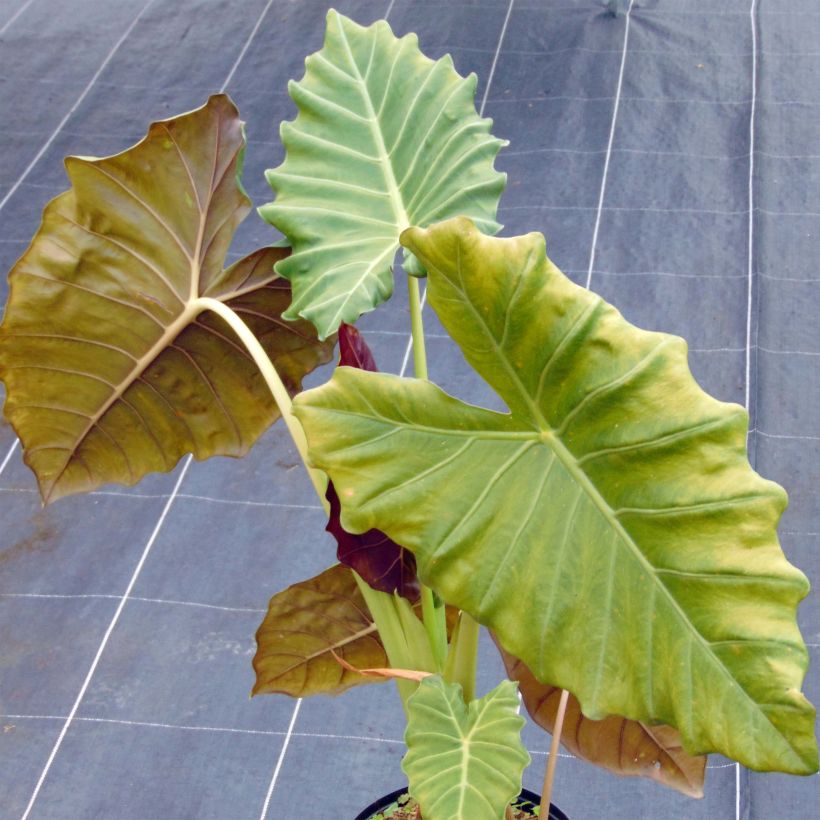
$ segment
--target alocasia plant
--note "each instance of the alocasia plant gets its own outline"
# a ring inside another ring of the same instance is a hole
[[[547,258],[540,234],[498,240],[495,213],[505,180],[492,166],[501,142],[474,109],[475,78],[460,78],[448,57],[435,62],[422,55],[413,34],[397,40],[384,20],[365,29],[331,10],[325,46],[307,60],[306,77],[289,87],[300,113],[282,128],[286,161],[267,176],[278,197],[260,210],[293,248],[264,248],[224,268],[229,241],[251,205],[239,182],[244,139],[237,111],[225,95],[213,96],[202,109],[152,125],[144,141],[114,158],[67,160],[71,188],[47,205],[40,231],[10,274],[11,291],[0,335],[0,374],[7,387],[6,410],[47,501],[114,481],[132,485],[148,472],[170,469],[181,456],[241,455],[282,414],[327,512],[341,563],[274,596],[259,632],[254,693],[319,694],[396,676],[408,720],[405,772],[425,820],[499,820],[519,788],[528,757],[521,743],[515,684],[507,681],[479,700],[474,693],[479,624],[489,627],[536,723],[555,733],[565,718],[572,752],[619,773],[650,777],[688,794],[701,795],[706,753],[718,751],[755,769],[807,774],[818,770],[813,708],[800,692],[808,658],[794,618],[808,583],[784,558],[775,534],[786,493],[751,470],[745,452],[747,413],[704,394],[690,373],[682,339],[633,327],[599,297],[572,284]],[[352,322],[391,296],[395,255],[401,246],[408,280],[416,379],[381,374]],[[465,404],[428,381],[418,277],[426,276],[430,304],[466,359],[506,403],[507,413]],[[329,358],[338,330],[342,359],[330,382],[291,399],[305,374]]]

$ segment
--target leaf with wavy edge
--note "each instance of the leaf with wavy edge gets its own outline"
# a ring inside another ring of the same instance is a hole
[[[341,368],[327,385],[303,395],[295,402],[315,464],[330,475],[342,500],[344,528],[355,532],[377,527],[416,554],[419,580],[496,632],[506,649],[524,661],[538,678],[574,692],[588,718],[601,719],[610,714],[678,727],[689,754],[718,751],[755,769],[808,773],[818,769],[813,708],[800,691],[808,656],[795,621],[795,607],[809,589],[805,577],[784,559],[775,529],[787,499],[783,489],[752,471],[744,448],[749,417],[741,407],[709,398],[690,375],[683,339],[637,329],[599,297],[571,283],[547,258],[540,233],[509,239],[486,238],[467,220],[455,219],[426,230],[409,229],[402,239],[429,270],[429,302],[468,360],[511,409],[507,415],[464,404],[430,383]]]
[[[570,693],[565,714],[561,739],[562,745],[576,756],[619,775],[646,777],[690,796],[699,798],[703,796],[703,784],[707,760],[706,756],[690,756],[682,747],[679,731],[671,727],[658,725],[654,726],[612,715],[601,720],[590,720],[583,715],[578,700]],[[523,703],[534,722],[549,733],[553,732],[562,688],[540,683],[524,663],[505,651],[495,639],[509,677],[517,682]]]
[[[380,682],[384,679],[364,675],[340,664],[334,657],[334,652],[351,666],[359,669],[388,666],[389,662],[371,615],[350,569],[341,565],[335,565],[311,579],[293,585],[272,597],[266,616],[256,634],[257,651],[253,660],[256,677],[252,695],[280,693],[298,697],[320,694],[337,694],[356,685]]]
[[[300,82],[290,82],[289,90],[300,111],[295,120],[281,125],[281,136],[287,152],[284,164],[266,174],[277,195],[276,201],[260,208],[261,215],[286,235],[293,245],[293,255],[277,265],[277,271],[293,283],[294,301],[285,318],[303,317],[314,323],[322,339],[335,331],[341,322],[352,322],[391,296],[393,286],[392,265],[401,232],[411,225],[425,226],[454,215],[468,215],[487,232],[497,232],[496,207],[507,176],[493,170],[494,157],[504,142],[490,136],[491,120],[478,117],[474,105],[476,76],[459,77],[449,55],[435,62],[421,54],[415,33],[397,39],[383,19],[365,28],[330,9],[324,47],[306,59],[306,74]]]
[[[520,733],[525,721],[518,713],[519,703],[514,682],[504,681],[484,697],[465,704],[460,684],[445,683],[438,675],[423,679],[407,703],[408,719],[405,738],[408,749],[401,765],[409,781],[409,792],[420,804],[424,820],[497,820],[504,816],[505,808],[520,793],[522,773],[531,760],[520,739]]]
[[[68,157],[66,165],[72,188],[47,204],[39,232],[10,273],[10,295],[0,335],[0,376],[7,386],[6,414],[23,443],[26,463],[35,471],[45,501],[113,482],[132,485],[149,472],[170,470],[184,453],[192,451],[199,460],[214,455],[241,456],[279,414],[252,360],[224,321],[202,311],[198,296],[216,298],[234,309],[257,335],[291,391],[298,391],[303,376],[332,355],[332,345],[319,343],[309,323],[285,323],[280,317],[290,301],[290,285],[273,272],[273,264],[287,257],[287,249],[263,248],[223,269],[231,237],[251,207],[238,179],[245,142],[238,113],[228,96],[216,95],[195,111],[152,124],[144,140],[118,155],[101,159]]]

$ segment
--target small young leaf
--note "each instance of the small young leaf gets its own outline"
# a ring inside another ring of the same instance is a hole
[[[525,721],[518,713],[518,701],[515,684],[506,680],[484,697],[465,705],[460,685],[445,683],[439,676],[423,679],[408,701],[408,720],[405,738],[408,749],[401,765],[408,778],[410,794],[419,802],[424,820],[500,820],[509,804],[520,792],[522,773],[531,760],[520,739],[520,733]]]
[[[338,335],[340,350],[340,357],[339,366],[348,366],[371,372],[378,372],[378,368],[371,350],[355,326],[344,323],[340,326]]]
[[[118,155],[101,159],[68,157],[66,165],[72,188],[47,204],[39,232],[10,273],[10,295],[0,334],[0,376],[7,388],[6,414],[23,444],[25,461],[35,471],[45,501],[115,482],[132,485],[149,472],[170,470],[187,451],[202,459],[215,455],[241,456],[279,415],[255,364],[225,322],[196,306],[200,295],[220,300],[239,314],[255,333],[291,391],[298,391],[303,376],[332,356],[332,345],[318,342],[308,322],[289,324],[280,319],[291,298],[289,284],[274,273],[273,264],[289,255],[287,249],[264,248],[223,269],[231,237],[251,207],[238,179],[245,142],[238,113],[228,96],[216,95],[195,111],[152,124],[144,140]]]
[[[337,557],[340,562],[352,568],[374,589],[389,593],[396,592],[414,603],[418,599],[419,587],[416,572],[415,556],[393,541],[380,530],[373,529],[361,534],[351,534],[342,527],[340,520],[341,509],[339,499],[332,482],[328,482],[326,497],[330,505],[330,514],[327,529],[334,537],[338,543]],[[378,369],[371,351],[357,329],[351,325],[341,324],[339,332],[340,354],[340,366],[348,366],[373,372]]]
[[[583,715],[578,700],[570,693],[561,736],[561,743],[576,756],[619,775],[647,777],[691,797],[702,797],[707,756],[691,756],[683,749],[679,732],[672,727],[659,725],[654,726],[613,715],[601,720],[590,720]],[[524,663],[505,651],[493,636],[500,651],[509,677],[518,683],[524,705],[535,723],[552,734],[562,688],[540,683]]]
[[[291,586],[271,598],[268,612],[257,632],[257,651],[253,661],[256,677],[253,694],[281,693],[301,697],[317,694],[337,694],[353,686],[382,681],[378,678],[365,676],[339,664],[333,653],[344,659],[354,668],[386,667],[389,663],[374,623],[350,569],[337,565],[308,580]]]
[[[390,297],[393,287],[392,265],[401,232],[411,225],[425,226],[459,213],[471,217],[484,231],[497,232],[495,213],[507,177],[493,169],[494,158],[504,142],[490,135],[491,120],[479,118],[474,105],[476,77],[463,78],[455,71],[450,55],[434,62],[421,54],[415,33],[397,39],[383,19],[366,28],[330,9],[323,49],[307,58],[305,77],[288,88],[300,112],[293,122],[282,124],[281,135],[287,152],[284,164],[266,175],[278,198],[259,211],[291,240],[294,254],[276,267],[279,273],[293,283],[294,301],[285,318],[303,317],[314,323],[322,339]]]

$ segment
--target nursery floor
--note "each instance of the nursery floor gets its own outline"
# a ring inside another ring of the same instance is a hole
[[[537,229],[547,234],[549,255],[577,281],[595,288],[640,326],[677,332],[690,342],[692,370],[709,392],[748,406],[752,417],[751,453],[758,471],[788,487],[792,502],[780,529],[786,554],[816,582],[820,581],[820,370],[820,8],[816,0],[635,0],[626,16],[609,16],[599,0],[339,0],[337,8],[364,23],[385,15],[399,33],[415,30],[429,55],[451,52],[460,71],[479,74],[478,103],[511,144],[498,161],[510,178],[500,215],[508,235]],[[337,699],[249,698],[254,633],[270,594],[331,564],[334,551],[307,481],[295,468],[296,455],[277,426],[244,461],[182,462],[173,474],[152,477],[133,492],[114,487],[41,510],[32,476],[23,465],[10,428],[0,428],[0,817],[60,820],[349,819],[370,800],[401,785],[402,722],[392,686],[366,687]],[[0,269],[9,269],[36,229],[43,204],[65,186],[64,154],[113,154],[142,136],[148,122],[198,106],[224,86],[240,106],[250,139],[244,181],[257,204],[271,198],[261,172],[281,162],[277,123],[295,112],[285,92],[286,78],[302,76],[304,55],[320,47],[327,0],[0,0]],[[572,817],[805,820],[820,805],[820,779],[751,774],[720,758],[711,758],[704,801],[691,801],[648,782],[618,779],[565,755],[559,766],[555,801]],[[389,305],[361,322],[383,370],[404,370],[409,321],[402,287]],[[426,315],[432,378],[463,399],[489,401],[431,314]],[[814,661],[805,689],[819,700],[820,605],[816,594],[801,606],[800,621]],[[524,784],[538,791],[549,738],[528,727],[525,737],[535,759]],[[236,255],[275,238],[255,214],[239,230]],[[484,690],[501,676],[500,664],[485,645]]]

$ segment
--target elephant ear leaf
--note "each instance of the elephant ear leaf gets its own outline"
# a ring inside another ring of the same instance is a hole
[[[337,564],[313,578],[291,586],[271,598],[267,615],[256,633],[257,650],[253,663],[257,676],[252,695],[278,693],[301,697],[319,694],[337,694],[351,687],[383,680],[356,673],[351,668],[387,667],[389,663],[374,622],[350,569]],[[348,663],[347,667],[339,663],[334,654]]]
[[[259,213],[285,234],[293,245],[293,255],[276,266],[279,273],[293,283],[294,301],[285,318],[305,317],[315,324],[322,339],[337,330],[341,322],[353,322],[392,295],[392,265],[402,231],[411,225],[426,225],[456,215],[468,215],[486,232],[498,231],[495,214],[506,176],[493,170],[494,159],[503,142],[490,135],[491,120],[481,118],[474,109],[476,77],[463,78],[455,71],[450,55],[434,62],[421,54],[415,33],[396,39],[385,20],[365,28],[330,9],[323,49],[307,58],[305,77],[288,88],[300,112],[294,121],[282,124],[281,135],[287,154],[283,164],[266,175],[277,194],[276,201],[261,208]]]
[[[70,157],[65,161],[72,188],[48,203],[35,239],[10,273],[10,294],[0,334],[0,375],[7,388],[6,414],[23,444],[26,463],[35,471],[45,501],[113,482],[132,485],[149,472],[170,470],[186,451],[201,459],[214,455],[242,456],[279,413],[249,356],[224,321],[201,311],[199,296],[221,300],[239,314],[257,335],[291,392],[299,389],[303,376],[332,355],[332,345],[319,342],[308,322],[284,323],[281,318],[290,301],[290,285],[274,273],[273,265],[287,256],[288,249],[263,248],[224,268],[229,241],[251,207],[238,179],[245,142],[239,114],[227,96],[215,95],[201,109],[150,125],[146,138],[123,153],[105,158]]]
[[[457,401],[430,383],[340,368],[328,384],[296,399],[296,411],[306,431],[314,464],[330,474],[342,502],[342,524],[354,533],[376,527],[416,553],[418,576],[445,600],[494,630],[505,648],[526,663],[537,679],[574,692],[587,718],[602,719],[610,714],[677,727],[690,755],[718,751],[752,768],[807,774],[818,769],[813,708],[800,691],[808,656],[796,624],[795,607],[808,591],[806,578],[785,560],[775,529],[787,501],[784,490],[751,470],[745,448],[748,418],[743,408],[710,398],[692,378],[683,339],[634,327],[601,298],[573,284],[547,259],[541,234],[502,240],[484,236],[468,220],[454,219],[425,230],[409,229],[402,239],[428,271],[428,301],[469,362],[499,394],[511,412],[493,412]]]
[[[481,699],[465,704],[460,686],[434,676],[423,679],[407,703],[408,719],[405,739],[408,749],[401,766],[408,777],[410,795],[418,801],[424,820],[497,820],[504,816],[506,807],[520,793],[522,773],[531,760],[520,739],[520,733],[525,721],[518,713],[519,704],[514,683],[505,681]]]
[[[658,725],[654,726],[612,715],[600,720],[590,720],[583,715],[578,700],[570,693],[564,718],[561,742],[573,755],[620,775],[646,777],[692,797],[702,797],[707,757],[689,755],[682,747],[679,731],[671,727]],[[522,700],[533,721],[548,732],[553,733],[562,688],[539,682],[523,662],[506,652],[496,640],[509,677],[518,683]]]

